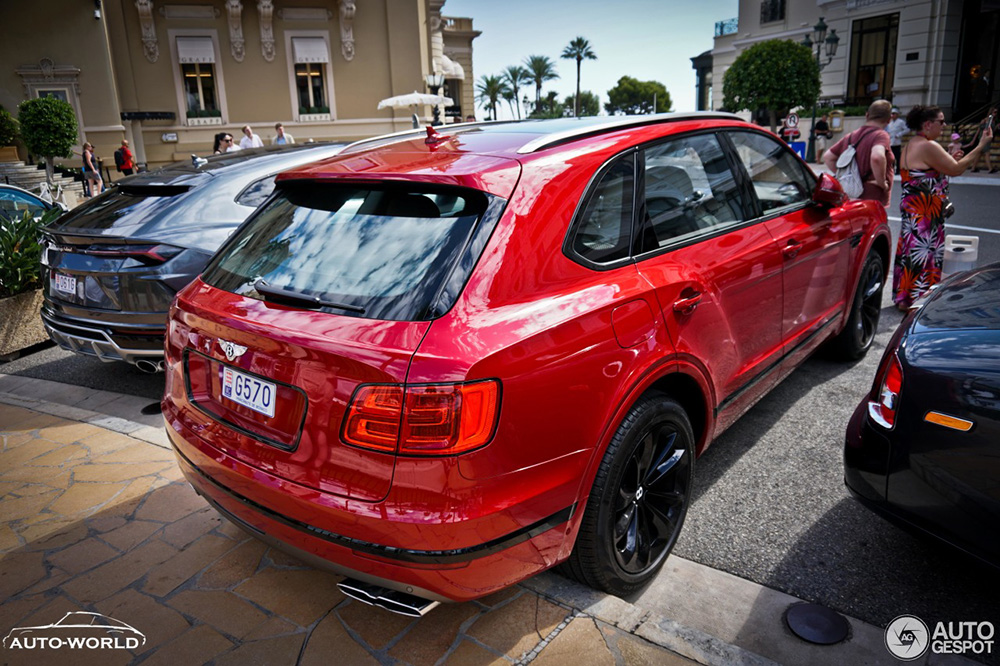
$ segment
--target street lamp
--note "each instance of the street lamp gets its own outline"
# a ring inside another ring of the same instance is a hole
[[[444,75],[439,73],[426,74],[425,81],[432,94],[437,95],[444,82]],[[433,111],[432,126],[441,126],[439,104],[433,104]]]
[[[801,43],[811,50],[815,44],[816,63],[820,72],[831,62],[836,53],[839,41],[835,30],[830,30],[830,36],[826,35],[828,27],[821,16],[818,23],[813,27],[812,40],[808,32]],[[806,161],[811,163],[815,162],[815,128],[818,98],[812,108],[812,118],[806,156]],[[821,58],[824,42],[826,46],[827,61],[822,63]],[[822,87],[822,79],[819,83]]]
[[[529,114],[530,103],[531,103],[529,98],[526,93],[522,98],[522,103],[524,110],[524,118],[527,118]]]

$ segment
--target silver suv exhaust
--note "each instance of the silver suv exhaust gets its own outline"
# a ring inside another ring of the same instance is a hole
[[[346,595],[354,599],[369,605],[377,606],[395,613],[412,617],[421,617],[437,606],[441,602],[429,600],[410,594],[393,590],[353,579],[346,579],[337,584],[341,591]]]

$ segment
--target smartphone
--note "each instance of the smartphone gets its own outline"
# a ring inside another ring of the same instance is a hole
[[[993,119],[994,118],[993,114],[990,114],[987,119],[986,122],[986,128],[990,128],[992,127]]]

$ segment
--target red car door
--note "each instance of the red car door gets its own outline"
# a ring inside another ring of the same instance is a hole
[[[638,190],[639,251],[637,268],[654,289],[671,338],[682,361],[699,368],[711,384],[717,409],[716,433],[721,432],[776,383],[774,369],[781,358],[782,256],[766,224],[747,222],[745,200],[717,136],[697,133],[645,148],[640,159]]]
[[[753,187],[764,224],[774,238],[783,257],[783,304],[781,336],[785,351],[785,371],[794,368],[826,338],[825,334],[842,310],[850,261],[851,221],[845,216],[831,216],[827,208],[812,205],[811,201],[815,180],[787,146],[763,133],[735,131],[728,134]]]

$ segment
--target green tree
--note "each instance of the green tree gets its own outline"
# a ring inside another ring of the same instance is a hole
[[[29,151],[34,155],[44,157],[46,164],[46,172],[48,183],[52,185],[54,157],[71,157],[72,146],[77,142],[77,121],[70,103],[51,97],[44,97],[23,101],[19,106],[19,120],[21,128],[21,135]]]
[[[778,110],[799,107],[811,107],[818,98],[820,90],[819,68],[810,49],[798,43],[782,40],[768,40],[751,46],[738,56],[726,72],[723,81],[723,92],[725,107],[732,111],[766,109],[769,113],[771,130],[776,132]]]
[[[574,114],[579,117],[594,116],[598,115],[600,111],[600,101],[598,96],[589,91],[580,91],[580,104],[578,110],[575,104],[575,95],[566,96],[564,103],[564,107],[570,114]]]
[[[573,100],[579,99],[581,94],[580,90],[581,68],[582,60],[587,59],[596,60],[597,56],[593,51],[588,40],[581,36],[578,36],[567,45],[560,56],[565,59],[571,59],[576,61],[576,93]],[[574,117],[580,117],[580,108],[574,106]]]
[[[542,119],[561,118],[571,114],[571,109],[567,109],[560,101],[557,92],[553,91],[549,91],[546,95],[542,97],[534,107],[529,118],[538,119]]]
[[[543,84],[547,81],[559,79],[559,75],[555,72],[555,65],[548,56],[533,55],[525,58],[525,65],[528,72],[529,79],[534,82],[536,91],[535,102],[536,108],[542,99],[541,92]]]
[[[496,106],[498,102],[504,95],[507,89],[506,85],[501,76],[491,75],[482,75],[476,86],[479,101],[484,108],[489,108],[491,115],[491,120],[497,120]]]
[[[640,81],[630,76],[623,76],[618,81],[616,86],[608,91],[608,102],[604,105],[607,112],[612,115],[634,115],[667,112],[672,111],[672,104],[670,96],[663,84],[656,81]]]
[[[18,127],[18,122],[7,110],[0,106],[0,146],[9,146],[14,145],[19,132]]]
[[[521,114],[519,98],[520,87],[527,84],[531,81],[529,73],[525,68],[518,65],[513,65],[506,67],[502,74],[506,84],[510,90],[513,100],[513,106],[516,107],[516,118],[521,119]]]

